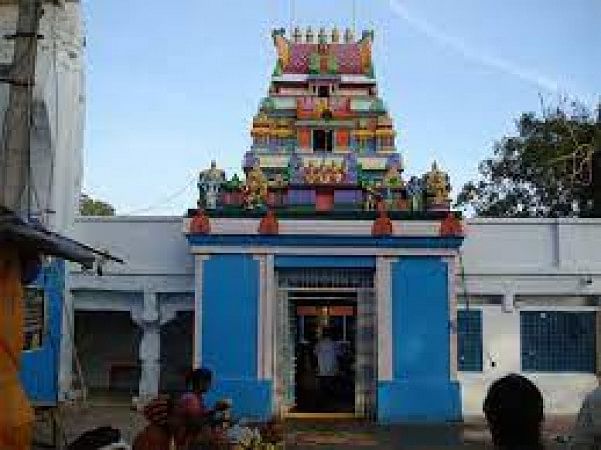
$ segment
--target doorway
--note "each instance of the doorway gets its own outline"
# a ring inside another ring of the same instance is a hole
[[[356,307],[356,292],[291,292],[289,300],[294,306],[296,324],[295,331],[295,383],[296,401],[292,412],[307,413],[354,413],[355,401]]]
[[[276,270],[277,277],[274,392],[276,409],[281,416],[310,414],[351,416],[371,419],[375,418],[376,404],[376,376],[377,346],[375,292],[373,283],[374,273],[373,269],[353,268],[287,268]],[[322,360],[329,358],[336,367],[330,373],[319,365],[320,351]],[[320,345],[326,333],[333,344]]]

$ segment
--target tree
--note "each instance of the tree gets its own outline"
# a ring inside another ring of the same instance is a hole
[[[542,217],[583,216],[591,215],[593,211],[592,161],[593,153],[601,150],[601,103],[597,109],[596,113],[577,102],[568,103],[564,101],[551,109],[544,109],[543,114],[525,113],[516,121],[516,134],[505,137],[495,143],[493,149],[493,157],[483,160],[479,165],[480,179],[466,183],[457,198],[457,207],[472,207],[477,216],[492,217]]]
[[[115,208],[108,203],[99,200],[95,200],[83,193],[80,197],[80,215],[85,216],[115,216]]]

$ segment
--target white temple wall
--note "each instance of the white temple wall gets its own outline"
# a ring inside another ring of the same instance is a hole
[[[481,415],[482,401],[489,383],[508,372],[521,372],[520,347],[520,311],[531,309],[541,310],[595,311],[599,307],[562,305],[561,298],[571,296],[601,297],[601,220],[583,219],[541,220],[527,219],[474,219],[468,221],[466,238],[463,247],[464,272],[458,270],[457,286],[458,296],[483,296],[495,296],[503,299],[500,305],[472,305],[482,311],[483,349],[483,371],[478,373],[460,372],[464,416]],[[184,310],[193,308],[194,277],[193,258],[189,255],[180,217],[117,217],[113,218],[80,218],[76,223],[76,237],[98,245],[126,260],[126,265],[106,264],[103,277],[77,272],[72,273],[72,290],[95,289],[106,291],[138,291],[142,296],[145,291],[155,292],[159,297],[157,309]],[[544,393],[548,414],[577,412],[584,394],[598,384],[594,374],[554,373],[550,374],[526,374],[533,379]],[[524,295],[543,298],[538,307],[525,306],[514,300]],[[165,297],[161,293],[183,293],[178,302],[175,296]],[[75,309],[80,308],[76,294]],[[112,308],[106,302],[103,307]],[[546,302],[552,296],[557,298]]]

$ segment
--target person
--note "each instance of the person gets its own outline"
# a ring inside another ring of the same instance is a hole
[[[584,399],[578,414],[571,434],[570,443],[570,448],[574,450],[596,450],[601,449],[601,385],[588,393]]]
[[[328,329],[324,329],[321,336],[316,345],[314,350],[317,360],[318,376],[323,377],[332,377],[338,375],[338,359],[340,355],[340,348],[339,344],[331,339],[330,332]]]
[[[216,423],[216,413],[229,409],[229,402],[217,402],[215,409],[207,409],[204,403],[204,394],[209,390],[212,380],[212,372],[207,368],[194,369],[186,376],[186,383],[188,390],[176,402],[169,396],[161,396],[149,402],[144,409],[144,415],[149,422],[146,428],[135,437],[133,450],[154,450],[189,449],[191,445],[199,440],[214,441],[218,437],[213,432],[213,427]]]
[[[143,415],[149,422],[143,430],[136,435],[132,447],[133,450],[171,450],[175,444],[175,436],[177,427],[173,415],[173,401],[169,396],[161,395],[148,403],[144,408]]]
[[[539,390],[533,383],[523,376],[515,374],[510,374],[494,382],[489,389],[483,405],[484,412],[495,448],[505,450],[543,450],[541,430],[544,417],[544,406],[543,398]]]
[[[200,368],[192,371],[187,378],[187,384],[190,390],[181,396],[175,407],[175,415],[179,426],[175,435],[175,440],[179,448],[187,448],[194,443],[196,444],[201,442],[210,444],[220,439],[217,429],[221,419],[217,417],[220,412],[224,412],[230,408],[229,402],[225,401],[221,401],[217,402],[214,408],[210,409],[205,406],[204,399],[205,393],[210,389],[212,382],[212,372],[206,368]]]
[[[321,393],[332,396],[334,393],[335,388],[334,384],[339,371],[339,367],[340,347],[338,343],[332,340],[329,329],[324,329],[321,336],[316,345],[314,352],[317,358],[317,374],[320,388],[326,391]]]

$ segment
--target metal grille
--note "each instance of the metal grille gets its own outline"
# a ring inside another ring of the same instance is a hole
[[[295,406],[295,376],[296,368],[295,345],[295,331],[296,323],[293,308],[294,304],[288,300],[286,291],[279,290],[277,297],[276,350],[276,397],[280,415],[286,414],[289,410]]]
[[[355,413],[359,416],[372,419],[376,419],[376,415],[377,365],[377,341],[376,330],[377,312],[374,289],[365,289],[358,292],[357,303],[356,360],[355,405]]]
[[[278,270],[278,287],[288,289],[308,289],[310,288],[323,290],[326,289],[349,289],[372,288],[374,282],[373,271],[362,269],[338,269],[304,268],[302,269],[286,269]]]
[[[471,372],[481,372],[483,367],[482,357],[483,353],[482,348],[482,316],[480,310],[458,310],[457,315],[458,370],[462,371]]]
[[[522,370],[526,371],[549,372],[573,372],[594,373],[596,366],[596,323],[595,312],[536,311],[522,311],[520,315],[521,331],[521,354]]]
[[[25,290],[24,303],[24,351],[29,351],[38,349],[42,347],[44,338],[46,313],[45,312],[45,295],[43,289],[29,288]]]

